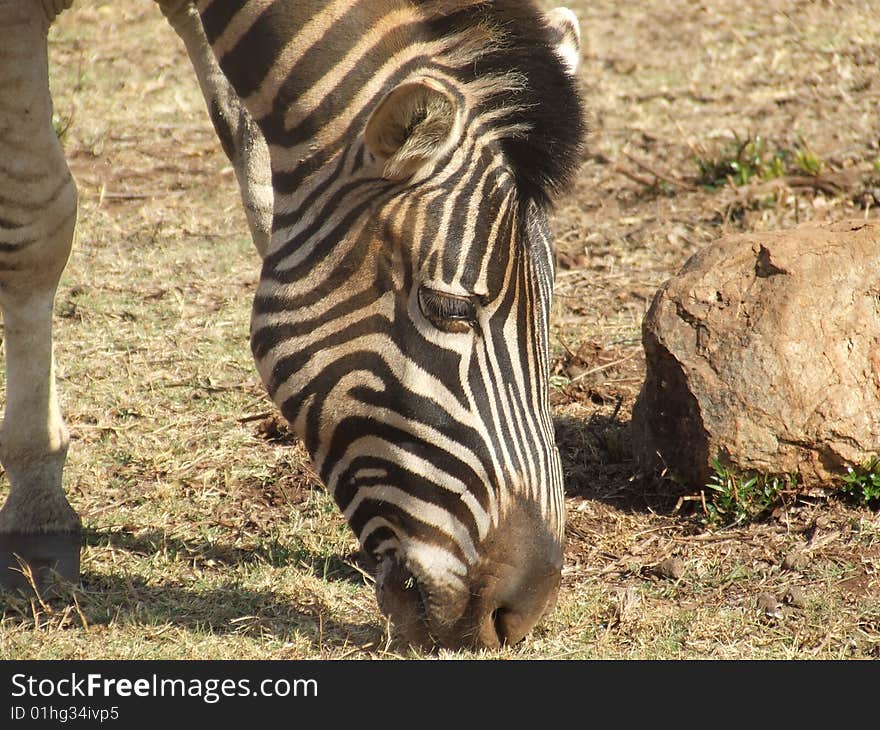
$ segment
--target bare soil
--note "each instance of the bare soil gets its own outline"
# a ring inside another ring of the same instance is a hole
[[[876,217],[880,120],[877,116],[880,5],[873,3],[772,1],[695,3],[663,0],[649,3],[586,2],[577,4],[586,42],[582,80],[593,124],[589,150],[573,195],[561,202],[556,219],[559,272],[556,312],[558,388],[554,391],[560,447],[567,465],[569,496],[569,586],[588,575],[601,576],[605,593],[625,596],[610,607],[616,642],[646,640],[637,633],[660,620],[646,613],[697,610],[713,637],[681,639],[700,655],[738,657],[761,656],[744,636],[729,643],[731,627],[700,610],[713,605],[720,615],[732,608],[758,617],[755,640],[768,633],[790,632],[786,656],[877,656],[880,583],[876,573],[878,516],[820,493],[788,495],[769,518],[742,528],[708,530],[700,497],[669,482],[647,482],[629,458],[628,420],[645,372],[638,326],[656,288],[702,246],[726,233],[790,227],[805,221]],[[702,186],[698,161],[720,157],[737,142],[761,137],[770,150],[811,149],[823,164],[812,179],[794,172],[781,179]],[[758,605],[758,596],[769,592],[782,606],[773,617]],[[681,561],[675,579],[658,569],[672,557]],[[729,571],[706,592],[700,575]],[[646,601],[645,594],[665,583],[669,596]],[[801,587],[807,603],[790,601],[791,587]]]

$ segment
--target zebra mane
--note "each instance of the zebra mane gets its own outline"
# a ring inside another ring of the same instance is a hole
[[[491,124],[524,198],[545,207],[570,182],[580,162],[586,129],[583,109],[576,83],[555,51],[552,32],[543,20],[543,14],[531,0],[421,0],[418,5],[432,36],[456,39],[452,52],[445,56],[456,66],[455,75],[479,100],[478,113]]]

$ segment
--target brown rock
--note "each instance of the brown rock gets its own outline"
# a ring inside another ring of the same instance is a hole
[[[806,607],[806,599],[802,589],[797,586],[790,586],[785,593],[785,602],[794,607],[802,609]]]
[[[783,617],[782,606],[773,595],[767,592],[762,592],[758,594],[756,601],[758,611],[762,613],[766,618],[779,619]]]
[[[725,237],[699,252],[658,291],[642,325],[647,364],[646,379],[632,414],[633,448],[640,466],[648,471],[667,469],[695,489],[707,483],[713,457],[734,469],[772,474],[798,474],[803,485],[826,485],[845,472],[845,465],[862,463],[880,450],[880,223],[873,220],[800,227],[794,230]]]
[[[795,571],[803,569],[809,562],[808,556],[804,553],[799,551],[793,551],[787,554],[786,554],[782,562],[782,568],[785,570],[791,570]]]
[[[684,575],[685,567],[683,561],[676,557],[669,557],[660,562],[656,567],[656,571],[659,576],[677,580]]]

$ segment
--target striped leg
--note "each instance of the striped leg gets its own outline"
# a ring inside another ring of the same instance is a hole
[[[206,37],[197,12],[189,0],[157,0],[169,23],[184,43],[194,69],[214,127],[222,146],[234,169],[253,241],[261,257],[265,255],[271,234],[273,201],[268,149],[261,132],[239,100],[235,92],[220,69]]]
[[[76,219],[76,189],[52,125],[52,107],[48,84],[46,32],[50,21],[65,0],[0,0],[0,147],[0,305],[2,309],[7,371],[7,399],[0,441],[0,458],[11,488],[0,513],[0,584],[8,587],[26,585],[18,560],[27,561],[39,583],[47,583],[53,569],[69,580],[76,580],[79,571],[80,521],[62,491],[62,471],[69,439],[58,405],[54,383],[51,327],[55,291],[70,251]]]

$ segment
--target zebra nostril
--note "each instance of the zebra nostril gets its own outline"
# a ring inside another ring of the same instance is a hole
[[[472,605],[471,619],[474,623],[476,644],[490,648],[515,645],[524,638],[544,615],[554,607],[561,579],[562,547],[554,535],[541,523],[539,515],[529,505],[519,505],[509,509],[505,517],[504,530],[491,535],[484,543],[486,557],[472,579],[472,594],[476,599]]]
[[[503,645],[505,642],[505,638],[503,632],[503,627],[499,621],[499,615],[502,609],[497,608],[491,612],[491,620],[495,633],[499,640],[499,643]]]
[[[522,618],[513,610],[504,606],[500,606],[492,611],[490,615],[491,624],[499,647],[515,645],[526,636],[530,627],[530,621],[528,626],[524,625]]]
[[[503,646],[508,643],[508,639],[507,628],[505,620],[505,615],[507,609],[500,607],[491,612],[491,619],[494,630],[499,642],[499,645]]]

